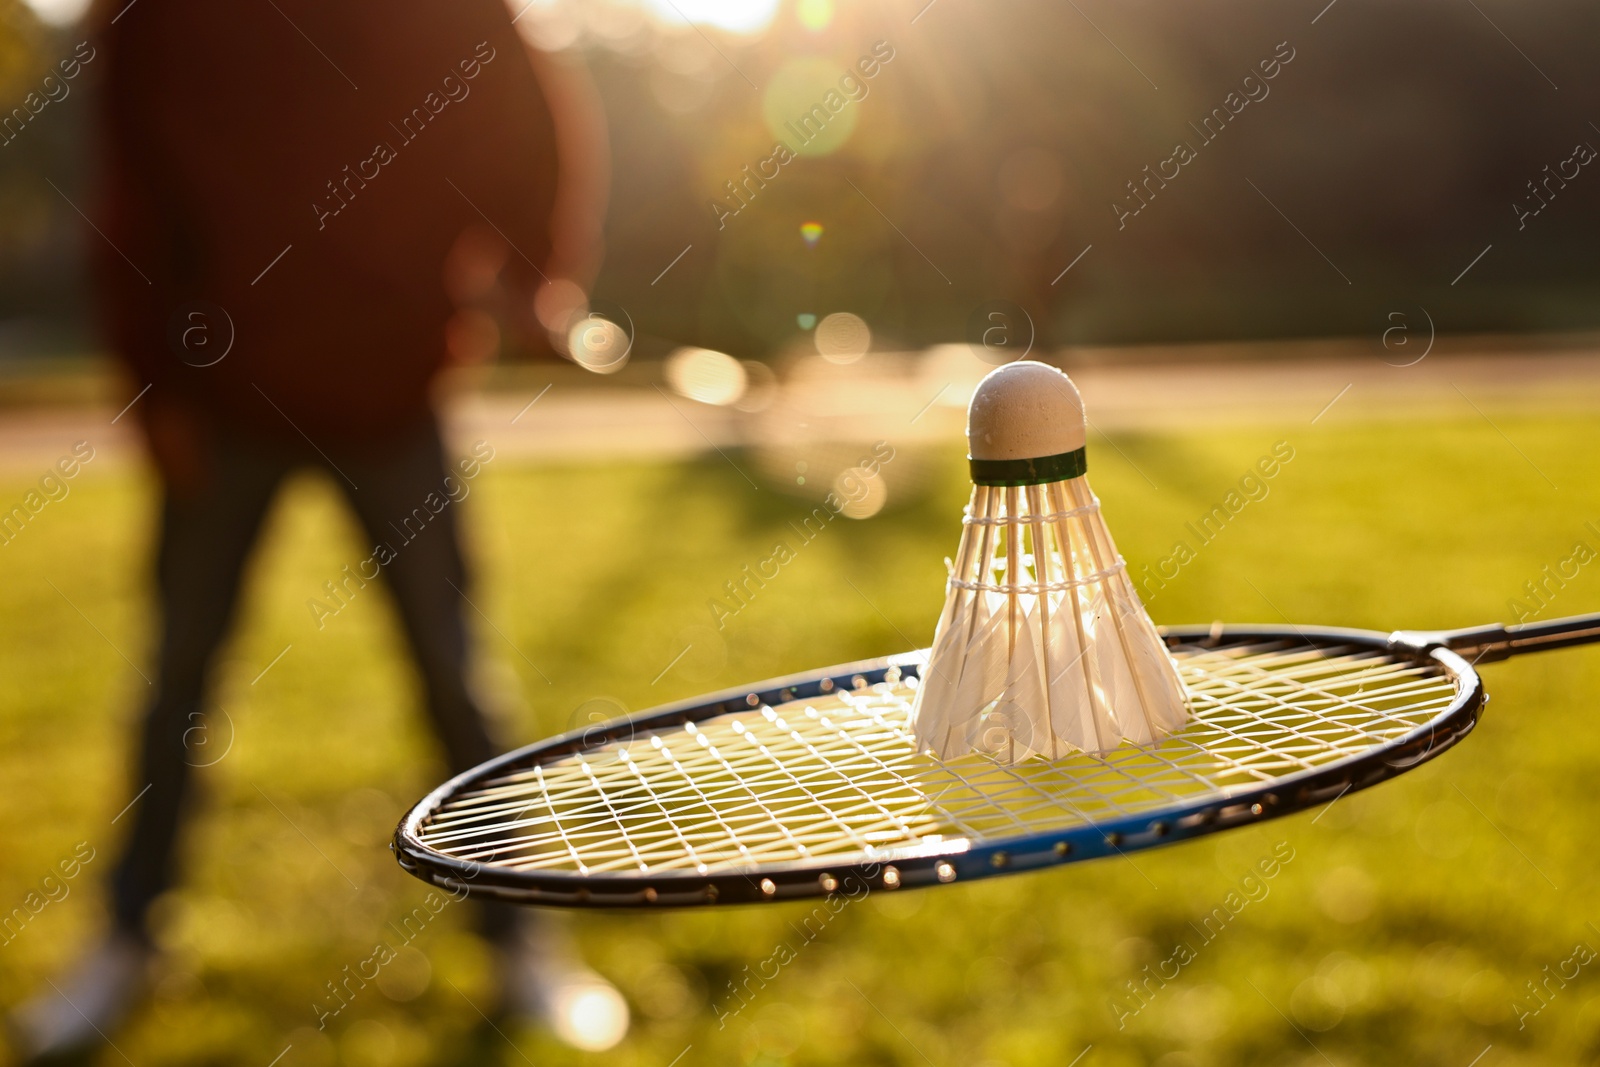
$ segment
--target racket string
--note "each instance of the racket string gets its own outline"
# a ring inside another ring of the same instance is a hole
[[[1456,696],[1457,682],[1439,669],[1352,647],[1314,649],[1286,640],[1211,650],[1193,647],[1174,650],[1197,710],[1194,722],[1159,745],[1008,766],[975,755],[944,763],[916,754],[906,722],[913,688],[902,681],[723,716],[675,730],[658,730],[514,769],[449,799],[421,827],[422,842],[445,855],[513,868],[605,872],[748,870],[765,863],[885,855],[885,850],[1047,833],[1139,814],[1263,784],[1397,741],[1445,710]]]

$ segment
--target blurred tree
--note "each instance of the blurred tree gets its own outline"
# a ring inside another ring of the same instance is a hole
[[[88,343],[83,242],[91,233],[66,197],[86,208],[81,192],[87,181],[83,152],[94,71],[91,61],[44,109],[19,128],[11,127],[0,138],[0,359],[78,348]],[[0,0],[0,118],[12,116],[15,108],[29,113],[25,103],[30,93],[42,93],[45,76],[59,73],[59,62],[71,56],[81,36],[45,25],[21,0]]]
[[[686,342],[763,358],[810,342],[808,325],[837,310],[865,317],[879,346],[963,340],[972,313],[987,301],[1009,300],[1032,316],[1041,345],[1382,332],[1390,313],[1426,307],[1441,331],[1573,330],[1600,326],[1600,307],[1589,297],[1600,277],[1600,178],[1583,173],[1522,230],[1512,206],[1581,140],[1600,147],[1600,82],[1585,48],[1600,36],[1600,9],[1587,0],[1553,0],[1535,7],[1345,0],[1333,6],[1238,0],[1200,6],[1153,0],[957,4],[894,0],[847,4],[785,0],[765,30],[744,35],[687,23],[669,7],[635,0],[540,0],[518,22],[526,34],[589,63],[608,117],[615,176],[599,295],[626,308],[640,332],[640,356]],[[25,322],[83,334],[81,247],[95,236],[45,177],[92,214],[81,147],[93,69],[68,99],[0,152],[0,354],[46,344]],[[73,43],[70,33],[46,29],[16,0],[0,0],[0,80],[13,103]],[[784,125],[829,98],[844,100],[836,148],[758,172],[776,143],[802,147]],[[1115,204],[1135,205],[1129,182],[1147,183],[1182,141],[1197,152],[1174,179],[1149,184],[1149,207],[1120,222]],[[1204,117],[1250,90],[1258,95],[1208,144],[1196,130]],[[1243,82],[1281,47],[1293,53],[1261,93]],[[894,52],[868,79],[855,66],[877,46]],[[839,85],[854,70],[858,91]]]

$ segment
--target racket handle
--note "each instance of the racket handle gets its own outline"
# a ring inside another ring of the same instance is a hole
[[[1390,645],[1394,650],[1421,654],[1438,647],[1448,648],[1474,663],[1491,662],[1530,652],[1544,651],[1600,642],[1600,614],[1588,614],[1542,622],[1508,626],[1497,624],[1450,631],[1399,631],[1390,636]]]

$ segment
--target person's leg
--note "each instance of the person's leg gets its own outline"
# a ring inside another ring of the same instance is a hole
[[[368,536],[375,564],[356,576],[359,581],[379,570],[394,599],[423,687],[427,711],[444,748],[451,772],[460,773],[490,758],[499,751],[490,734],[488,720],[474,696],[469,681],[469,647],[465,617],[468,580],[460,543],[457,511],[473,483],[448,469],[436,428],[430,425],[394,443],[380,454],[337,455],[338,466],[350,477],[337,479]],[[483,934],[499,942],[511,933],[512,908],[490,902],[480,910]]]
[[[457,525],[458,497],[471,483],[448,471],[436,429],[430,426],[393,443],[380,455],[338,456],[338,463],[354,482],[338,481],[371,542],[367,549],[388,546],[366,574],[378,569],[392,594],[424,688],[427,709],[444,746],[452,771],[464,770],[493,756],[497,751],[468,683],[468,641],[464,615],[467,578]]]
[[[428,708],[454,772],[466,771],[497,751],[468,680],[467,600],[469,589],[458,532],[458,511],[473,482],[448,468],[435,427],[393,445],[381,458],[338,458],[358,489],[340,479],[375,548],[388,546],[381,569],[393,593],[424,684]],[[619,1042],[629,1027],[629,1010],[618,990],[584,964],[564,926],[534,912],[498,902],[485,902],[480,909],[480,930],[499,949],[503,1012],[548,1024],[563,1041],[583,1049],[602,1050]]]
[[[209,757],[185,745],[192,729],[203,725],[202,704],[214,658],[231,622],[244,565],[272,499],[292,462],[284,455],[223,442],[209,458],[210,475],[204,488],[189,496],[163,495],[156,567],[161,632],[153,700],[146,710],[139,738],[140,752],[129,815],[132,827],[112,879],[114,921],[119,930],[141,938],[147,906],[171,883],[175,842],[194,764]]]
[[[155,576],[162,623],[154,692],[139,738],[138,771],[130,789],[129,834],[111,878],[113,930],[46,989],[16,1007],[8,1017],[24,1062],[49,1061],[78,1054],[101,1039],[130,1006],[144,980],[151,951],[145,920],[150,903],[171,883],[175,845],[193,765],[210,759],[190,731],[203,728],[202,703],[213,658],[231,619],[244,564],[274,492],[292,462],[286,455],[245,451],[234,445],[218,445],[204,457],[210,476],[188,493],[164,492]]]

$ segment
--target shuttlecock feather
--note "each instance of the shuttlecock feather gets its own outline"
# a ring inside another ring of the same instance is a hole
[[[1138,597],[1085,476],[1085,415],[1078,391],[1066,374],[1039,362],[1022,361],[998,368],[980,383],[969,408],[968,433],[974,487],[932,647],[913,706],[912,723],[918,748],[948,759],[976,751],[1012,762],[1037,754],[1052,759],[1077,751],[1104,753],[1124,742],[1153,743],[1180,727],[1188,717],[1185,693],[1175,667]]]

